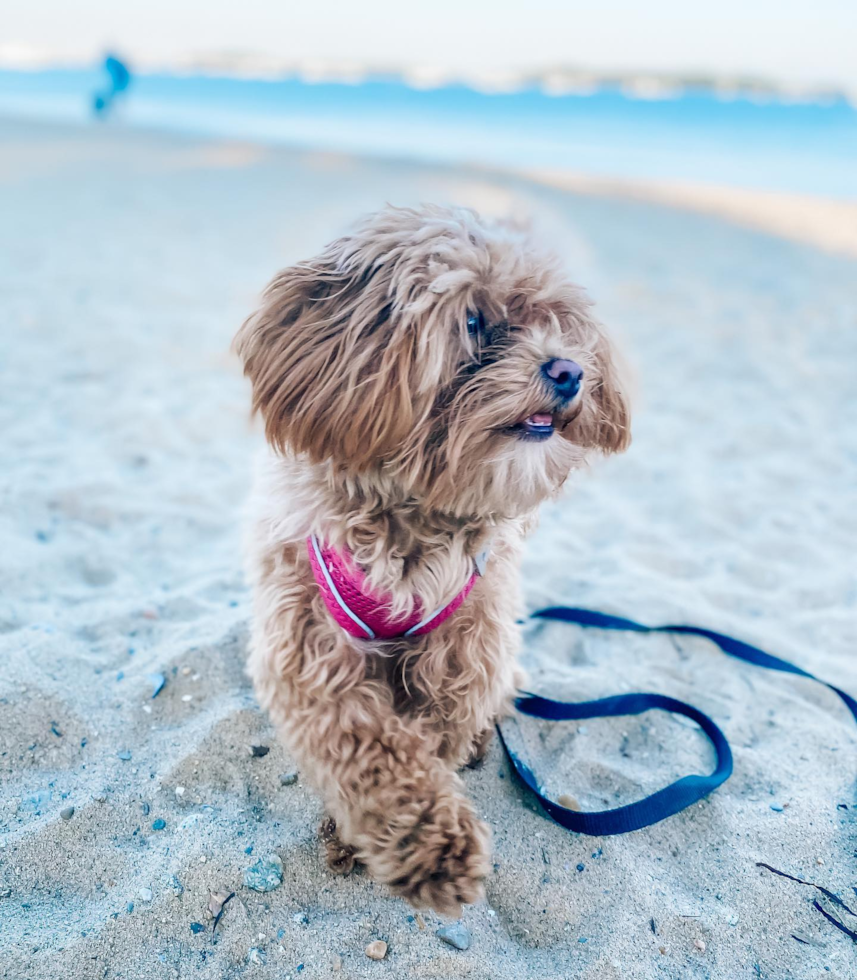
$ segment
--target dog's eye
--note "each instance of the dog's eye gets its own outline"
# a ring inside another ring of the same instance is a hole
[[[472,336],[478,335],[484,332],[485,326],[484,317],[481,311],[472,312],[468,310],[467,319],[467,326],[468,334]]]

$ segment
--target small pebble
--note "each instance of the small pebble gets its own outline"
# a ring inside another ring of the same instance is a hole
[[[365,948],[365,954],[368,958],[379,961],[385,958],[388,948],[387,943],[382,940],[376,940],[369,943]]]
[[[147,887],[141,887],[138,892],[138,896],[142,901],[147,902],[152,901],[153,893],[151,889]]]
[[[778,804],[770,804],[770,809],[775,812],[781,813],[784,809],[784,807]]]
[[[437,929],[435,935],[444,942],[460,950],[467,950],[471,944],[471,936],[468,929],[460,921]]]
[[[190,922],[190,929],[192,933],[197,934],[205,931],[205,925],[201,923],[197,922]]]
[[[144,816],[149,815],[150,811],[150,806],[146,801],[141,804],[141,811]]]
[[[665,946],[659,946],[659,951],[661,955],[665,955],[667,954],[667,950]]]
[[[133,912],[134,908],[134,903],[132,902],[128,902],[126,906],[126,911],[129,913]]]
[[[68,821],[72,818],[75,812],[75,808],[73,806],[69,806],[64,808],[60,812],[60,817],[64,820]]]
[[[701,952],[704,952],[706,948],[706,943],[699,938],[695,939],[693,944],[696,949]]]
[[[292,915],[292,920],[296,923],[302,925],[308,925],[309,919],[305,912],[299,912]]]
[[[247,887],[259,892],[266,892],[274,890],[281,884],[283,876],[283,864],[278,855],[272,854],[259,860],[249,868],[245,869],[243,877],[244,883]]]
[[[174,790],[176,797],[182,797],[185,793],[185,787],[181,786],[176,786],[175,790]]]
[[[342,968],[342,957],[338,954],[334,954],[331,960],[331,969],[336,972],[340,971]]]
[[[174,875],[170,877],[169,884],[175,896],[179,897],[183,894],[184,888],[179,879]]]
[[[585,869],[585,865],[582,863],[578,863],[576,867],[578,872],[583,872]]]
[[[164,819],[158,817],[152,824],[152,829],[155,831],[161,831],[166,827],[166,823]]]
[[[260,947],[254,947],[249,950],[248,957],[248,961],[253,964],[262,965],[266,962],[266,954]]]
[[[567,794],[561,794],[556,801],[562,806],[573,811],[580,811],[581,807],[574,797]]]
[[[153,673],[148,675],[148,679],[153,688],[151,696],[154,700],[163,689],[166,683],[166,678],[164,674],[160,673]]]
[[[132,754],[130,750],[125,749],[117,752],[118,758],[123,761],[128,761],[132,759]]]
[[[182,696],[181,700],[186,703],[187,703],[191,702],[193,698],[193,694],[187,694]]]
[[[225,904],[235,894],[224,888],[214,892],[210,892],[210,898],[208,906],[208,912],[212,918],[216,918],[222,911]]]
[[[298,781],[298,773],[296,772],[282,773],[279,778],[282,786],[290,786],[294,784]]]
[[[260,758],[265,756],[270,752],[270,747],[265,745],[250,745],[249,750],[252,757]]]

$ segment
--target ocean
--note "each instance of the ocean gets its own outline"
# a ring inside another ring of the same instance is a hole
[[[551,95],[538,88],[490,94],[459,85],[417,90],[398,80],[312,83],[293,78],[260,80],[246,78],[156,74],[137,75],[109,119],[94,119],[91,97],[105,82],[100,70],[0,71],[0,115],[55,121],[85,121],[95,125],[125,125],[275,143],[292,146],[452,163],[475,163],[489,167],[554,168],[607,178],[673,180],[857,199],[857,110],[844,99],[827,103],[727,98],[703,90],[657,99],[635,98],[618,89],[601,89],[588,94]]]

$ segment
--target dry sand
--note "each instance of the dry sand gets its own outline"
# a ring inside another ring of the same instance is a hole
[[[531,179],[556,188],[582,193],[652,202],[724,217],[737,224],[812,245],[829,252],[857,257],[857,202],[802,194],[793,194],[684,182],[635,181],[596,178],[586,175],[554,170],[532,170],[525,175]]]
[[[563,192],[514,178],[154,135],[3,123],[0,162],[0,529],[0,976],[17,980],[123,978],[419,978],[627,980],[634,978],[853,978],[857,947],[811,904],[857,923],[814,890],[755,867],[759,860],[826,887],[856,908],[855,781],[857,726],[833,695],[808,681],[742,666],[700,641],[546,628],[529,630],[524,658],[537,689],[576,699],[627,690],[661,690],[697,704],[724,727],[735,749],[736,775],[702,805],[641,833],[601,840],[572,835],[543,818],[513,780],[498,748],[465,782],[494,831],[495,866],[484,903],[463,914],[473,945],[464,953],[437,940],[438,916],[414,913],[360,873],[343,880],[328,875],[315,844],[320,805],[302,783],[280,784],[293,765],[257,708],[242,669],[248,607],[240,572],[239,513],[259,435],[246,422],[247,390],[227,350],[231,335],[276,267],[311,253],[357,214],[383,202],[458,201],[495,213],[528,214],[556,242],[625,345],[640,388],[633,450],[582,475],[565,499],[547,508],[524,565],[528,606],[567,601],[659,621],[687,620],[736,633],[857,693],[857,515],[857,263],[714,218],[645,202]],[[653,713],[642,718],[527,730],[526,739],[552,792],[573,794],[585,807],[615,806],[712,760],[698,732]],[[273,852],[283,861],[283,883],[265,895],[244,887],[243,870]],[[208,915],[209,893],[235,892],[216,928]],[[390,947],[380,963],[362,952],[376,938]],[[265,757],[251,757],[250,745],[271,746]],[[153,674],[166,682],[153,699]]]

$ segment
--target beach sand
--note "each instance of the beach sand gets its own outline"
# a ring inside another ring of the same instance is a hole
[[[241,578],[240,515],[260,434],[248,420],[248,389],[227,347],[273,271],[311,254],[364,210],[425,200],[471,204],[489,213],[526,215],[563,253],[626,351],[638,388],[633,447],[626,456],[594,464],[544,515],[527,551],[523,578],[528,609],[563,601],[659,622],[687,621],[739,635],[857,694],[857,513],[857,262],[690,210],[548,187],[519,178],[135,132],[2,123],[0,163],[0,529],[0,977],[17,980],[123,978],[436,978],[566,980],[852,978],[857,970],[857,945],[813,907],[814,900],[853,929],[857,920],[814,889],[756,867],[759,861],[830,889],[857,912],[854,795],[857,727],[835,695],[810,681],[741,665],[702,640],[603,633],[556,626],[528,628],[523,656],[535,690],[574,700],[633,690],[658,690],[698,705],[724,728],[734,748],[736,774],[703,804],[631,836],[597,839],[569,834],[538,813],[495,744],[483,769],[464,774],[468,790],[493,829],[495,866],[484,903],[463,913],[473,944],[462,952],[438,940],[439,916],[415,913],[359,872],[341,880],[328,874],[316,843],[321,807],[302,779],[283,785],[295,766],[258,709],[243,670],[249,600]],[[594,809],[626,803],[680,775],[712,767],[711,752],[698,731],[658,712],[642,717],[549,727],[522,721],[522,735],[547,787]],[[283,860],[283,884],[266,894],[245,887],[244,870],[272,853]],[[208,913],[210,892],[234,892],[216,928]],[[363,953],[378,938],[390,947],[380,963]]]
[[[825,251],[857,258],[857,202],[803,194],[774,192],[688,182],[638,181],[596,178],[571,172],[541,169],[526,172],[526,176],[535,181],[560,189],[615,198],[624,198],[691,210],[720,217],[740,225],[815,246]]]

